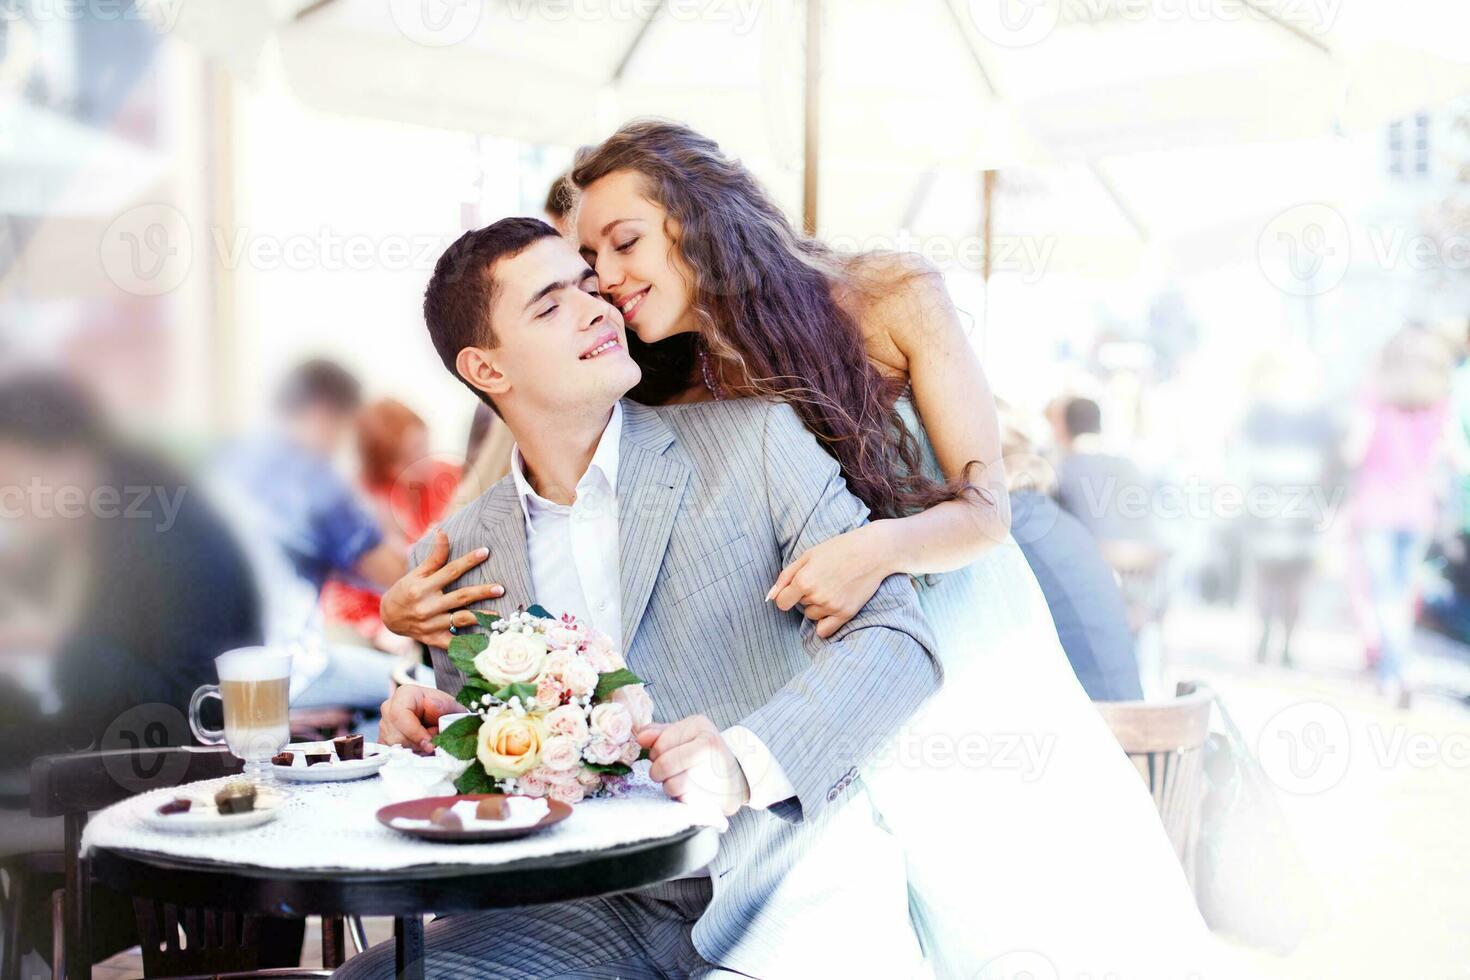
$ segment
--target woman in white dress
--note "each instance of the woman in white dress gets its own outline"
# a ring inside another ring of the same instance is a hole
[[[672,122],[633,122],[580,155],[569,179],[580,191],[575,224],[581,248],[610,300],[622,310],[645,379],[630,396],[652,404],[759,395],[789,401],[841,466],[850,488],[872,511],[873,522],[805,552],[772,585],[771,600],[802,611],[825,637],[845,623],[892,573],[912,575],[935,632],[946,673],[944,688],[862,775],[883,820],[908,849],[914,922],[936,977],[1179,976],[1208,973],[1209,936],[1147,791],[1072,674],[1033,574],[1011,536],[996,413],[986,378],[938,274],[905,255],[842,256],[797,233],[750,173],[706,138]],[[433,601],[422,586],[433,570],[421,567],[385,597],[384,618],[389,627],[432,643],[447,642],[454,610],[492,593],[460,589]],[[432,577],[441,584],[461,575],[472,559],[461,559]]]

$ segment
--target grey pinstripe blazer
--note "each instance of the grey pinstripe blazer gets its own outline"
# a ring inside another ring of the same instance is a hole
[[[754,398],[651,409],[626,400],[618,473],[620,583],[626,661],[649,685],[660,722],[703,713],[720,728],[742,723],[762,739],[795,786],[798,795],[763,812],[741,810],[732,820],[710,869],[714,899],[693,930],[694,944],[709,962],[758,977],[828,975],[907,976],[921,959],[909,921],[902,853],[871,807],[856,767],[937,688],[942,674],[930,631],[908,579],[891,575],[860,614],[827,640],[818,639],[810,622],[763,599],[782,567],[812,545],[864,523],[868,511],[848,490],[836,466],[790,408]],[[522,512],[508,476],[445,522],[454,555],[488,545],[491,557],[455,586],[500,581],[506,595],[486,607],[503,613],[536,600],[532,595]],[[437,685],[457,692],[463,677],[440,650],[434,653]],[[413,549],[416,563],[428,549],[424,540]]]

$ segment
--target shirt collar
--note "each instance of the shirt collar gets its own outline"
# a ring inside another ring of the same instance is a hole
[[[578,498],[581,499],[581,490],[591,475],[600,474],[606,482],[608,491],[616,494],[617,472],[623,423],[623,409],[620,401],[615,403],[609,421],[600,438],[587,470],[578,481]],[[510,472],[525,519],[528,533],[532,533],[531,516],[534,509],[555,508],[560,506],[542,497],[533,490],[525,476],[524,461],[517,444],[512,447]]]

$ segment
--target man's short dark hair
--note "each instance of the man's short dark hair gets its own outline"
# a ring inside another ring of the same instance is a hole
[[[1064,407],[1064,424],[1069,435],[1073,437],[1086,434],[1097,434],[1101,432],[1101,416],[1099,404],[1091,399],[1085,398],[1073,398]]]
[[[459,374],[456,363],[459,352],[466,347],[494,348],[499,345],[489,316],[498,291],[493,273],[496,262],[519,254],[535,242],[548,237],[561,237],[556,229],[540,219],[525,217],[504,218],[486,227],[465,233],[441,255],[426,289],[424,300],[424,316],[431,339],[445,367],[491,408],[495,409],[494,401]]]
[[[353,413],[361,406],[361,384],[348,370],[333,361],[318,358],[305,361],[293,369],[284,379],[278,392],[277,404],[282,413],[293,414],[313,407],[322,407],[345,414]]]

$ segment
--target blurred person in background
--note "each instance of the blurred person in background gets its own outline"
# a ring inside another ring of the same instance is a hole
[[[1260,487],[1271,490],[1268,508],[1248,508],[1243,520],[1243,548],[1251,567],[1260,627],[1256,661],[1266,663],[1271,656],[1273,632],[1279,627],[1277,648],[1282,666],[1292,666],[1291,642],[1301,608],[1304,588],[1314,568],[1325,514],[1319,509],[1334,478],[1333,460],[1337,430],[1321,398],[1317,373],[1305,351],[1267,353],[1257,365],[1252,381],[1252,399],[1241,427],[1239,474],[1243,486],[1255,494]]]
[[[1063,438],[1057,470],[1056,497],[1059,505],[1080,521],[1099,542],[1138,542],[1152,544],[1155,539],[1149,496],[1152,487],[1137,465],[1126,457],[1105,451],[1100,407],[1095,400],[1079,397],[1067,401],[1061,412]]]
[[[0,486],[7,533],[0,565],[0,666],[6,677],[0,721],[13,759],[24,764],[41,754],[101,747],[110,726],[132,707],[150,704],[178,723],[164,726],[178,744],[189,744],[183,713],[196,686],[214,681],[213,658],[226,649],[260,643],[262,632],[259,602],[244,559],[224,525],[185,481],[158,458],[116,442],[83,392],[59,377],[33,374],[0,383]],[[120,740],[107,748],[130,747]]]
[[[380,522],[358,499],[348,481],[338,473],[332,462],[354,427],[361,400],[359,383],[348,371],[328,360],[311,360],[289,373],[277,394],[275,423],[266,430],[224,450],[211,471],[210,488],[249,554],[264,603],[266,642],[294,649],[291,706],[306,708],[337,706],[374,711],[390,691],[394,657],[364,646],[325,643],[319,602],[323,586],[332,575],[369,588],[385,588],[408,568],[403,542],[386,540]]]
[[[1094,538],[1075,516],[1061,509],[1051,495],[1055,472],[1040,456],[1018,412],[1005,402],[996,401],[1011,505],[1011,532],[1038,581],[1054,621],[1063,650],[1088,696],[1095,701],[1141,700],[1143,696],[1127,610],[1112,569],[1105,563]]]
[[[429,454],[428,428],[421,417],[396,399],[382,399],[364,407],[357,420],[357,442],[361,471],[361,488],[382,532],[384,544],[401,549],[406,555],[409,545],[423,536],[431,525],[445,515],[460,482],[460,468]],[[324,584],[321,601],[328,625],[345,627],[375,647],[392,654],[417,653],[417,645],[385,629],[378,612],[382,591],[334,578]]]
[[[1354,471],[1349,511],[1356,543],[1367,575],[1369,630],[1365,632],[1365,643],[1380,643],[1377,670],[1380,690],[1402,709],[1410,705],[1412,635],[1415,616],[1417,574],[1438,516],[1438,466],[1452,449],[1449,441],[1451,352],[1441,337],[1422,327],[1408,326],[1395,335],[1382,351],[1373,377],[1356,410],[1342,454]]]
[[[0,581],[0,737],[7,749],[0,814],[0,858],[63,848],[62,820],[33,820],[26,797],[28,765],[39,755],[191,744],[185,712],[194,689],[216,680],[213,659],[226,650],[262,642],[261,608],[248,564],[228,530],[193,486],[159,458],[117,440],[83,391],[56,375],[34,373],[0,382]],[[92,910],[92,943],[96,961],[138,943],[132,903],[98,888]],[[31,882],[18,944],[50,956],[50,895],[60,879]],[[298,963],[304,923],[280,918],[262,927],[263,966],[285,967]]]

